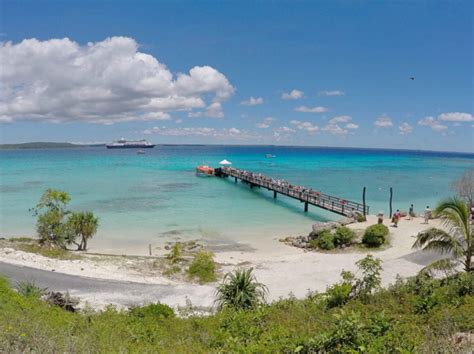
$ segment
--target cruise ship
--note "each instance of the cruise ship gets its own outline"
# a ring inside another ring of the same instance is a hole
[[[108,149],[132,148],[151,148],[155,147],[155,144],[152,144],[148,142],[144,139],[140,140],[127,140],[123,138],[120,139],[109,144],[105,144]]]

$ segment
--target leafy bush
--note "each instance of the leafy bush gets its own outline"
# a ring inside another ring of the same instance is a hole
[[[460,343],[452,340],[457,332],[471,333],[474,327],[474,296],[468,294],[474,281],[474,273],[439,279],[425,277],[421,280],[400,280],[392,286],[390,291],[377,291],[368,296],[369,301],[353,298],[338,309],[328,309],[325,303],[314,298],[302,299],[283,299],[271,304],[244,311],[228,307],[224,310],[208,316],[192,316],[188,318],[164,317],[156,321],[154,316],[136,317],[108,306],[105,310],[71,313],[33,297],[25,297],[10,288],[7,281],[0,277],[0,347],[2,352],[12,353],[23,352],[53,353],[72,352],[121,352],[143,353],[162,352],[235,353],[252,352],[259,353],[324,352],[406,353],[471,352],[472,348],[462,348]],[[436,294],[438,303],[424,313],[417,313],[414,305],[424,292]]]
[[[331,250],[335,248],[334,241],[334,237],[331,233],[331,232],[326,230],[326,231],[321,232],[317,239],[319,249],[320,248],[326,250]]]
[[[188,274],[192,277],[198,278],[200,283],[211,282],[216,280],[216,267],[215,263],[213,259],[213,255],[211,252],[201,251],[195,255],[193,260],[188,269]]]
[[[176,242],[173,246],[169,254],[167,254],[166,258],[173,264],[177,263],[182,260],[182,255],[181,244],[178,242]]]
[[[382,268],[380,259],[376,258],[369,254],[364,258],[360,260],[356,263],[362,273],[363,277],[361,279],[357,279],[354,285],[353,291],[354,293],[354,297],[359,297],[366,298],[367,296],[372,294],[374,290],[380,287],[381,281],[381,275],[380,275]]]
[[[17,283],[17,290],[20,294],[24,296],[29,297],[39,298],[45,294],[46,289],[39,288],[34,281],[30,281],[28,280],[26,281],[21,281]]]
[[[317,249],[319,247],[318,243],[318,239],[310,239],[309,242],[309,248],[313,249]]]
[[[339,246],[346,245],[350,245],[354,239],[355,235],[354,231],[345,226],[341,226],[336,229],[336,231],[334,235],[334,241],[335,245]]]
[[[388,228],[385,225],[381,224],[370,225],[366,230],[363,236],[363,243],[369,246],[370,247],[377,247],[381,245],[385,242],[385,239],[389,232]]]
[[[174,310],[169,306],[165,304],[158,303],[154,304],[150,304],[145,306],[139,307],[134,307],[130,308],[129,314],[134,317],[139,318],[143,318],[147,317],[156,319],[167,318],[171,318],[175,317]]]
[[[350,299],[350,295],[352,290],[352,284],[345,282],[339,284],[335,284],[327,288],[326,293],[326,304],[328,308],[338,307],[345,304]]]

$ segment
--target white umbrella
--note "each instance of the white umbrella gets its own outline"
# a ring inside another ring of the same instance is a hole
[[[231,165],[232,163],[225,159],[223,160],[218,164],[223,165]]]

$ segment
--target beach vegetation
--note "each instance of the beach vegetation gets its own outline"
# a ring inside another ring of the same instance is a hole
[[[36,230],[39,237],[39,244],[51,247],[59,247],[67,250],[67,246],[73,244],[77,245],[78,250],[86,250],[88,240],[92,238],[97,231],[98,225],[98,219],[91,211],[79,212],[71,212],[66,208],[71,199],[68,193],[60,190],[51,189],[47,189],[43,194],[35,208],[31,210],[37,218]]]
[[[317,239],[317,243],[319,248],[325,250],[331,250],[335,248],[335,240],[334,236],[330,231],[326,230],[323,230],[319,235]]]
[[[247,269],[238,269],[225,275],[223,280],[217,288],[217,294],[216,303],[219,309],[230,308],[237,310],[249,310],[257,307],[265,302],[268,291],[267,287],[263,284],[258,282],[253,272],[253,268],[249,268]]]
[[[33,241],[34,242],[19,242],[15,245],[15,249],[22,250],[20,251],[31,253],[38,254],[44,257],[51,258],[66,260],[73,260],[82,258],[79,254],[75,254],[66,250],[66,249],[53,246],[49,245],[42,245],[37,242]]]
[[[35,282],[32,280],[24,280],[26,281],[21,281],[17,283],[16,289],[18,293],[26,297],[29,297],[40,298],[46,293],[46,289],[41,288],[37,286]]]
[[[98,218],[90,211],[85,211],[81,212],[72,212],[69,216],[66,227],[67,231],[67,243],[77,245],[77,251],[83,251],[87,250],[87,244],[88,240],[92,238],[96,233],[98,228],[99,222]]]
[[[193,351],[204,353],[243,352],[295,352],[304,353],[319,352],[338,353],[342,352],[395,353],[465,353],[473,351],[469,336],[474,330],[474,288],[474,273],[456,273],[446,278],[435,278],[423,273],[410,279],[401,279],[386,289],[377,287],[364,299],[353,296],[336,307],[330,307],[319,297],[311,296],[301,299],[292,297],[244,310],[226,306],[221,311],[205,316],[192,315],[183,319],[173,315],[170,310],[162,306],[154,306],[145,310],[121,311],[111,306],[99,311],[78,311],[74,313],[31,296],[24,296],[10,288],[6,279],[0,278],[0,346],[4,352],[171,352],[176,353]],[[427,294],[432,294],[428,305],[421,305]]]
[[[32,242],[36,240],[30,237],[12,237],[7,239],[10,242],[20,242],[18,243]]]
[[[339,226],[336,230],[334,236],[334,244],[339,247],[351,245],[355,238],[355,232],[349,228],[345,226]]]
[[[170,251],[167,255],[166,258],[171,262],[169,263],[175,264],[181,261],[182,259],[182,247],[180,243],[179,242],[175,242]]]
[[[214,261],[214,256],[212,252],[204,251],[201,250],[195,255],[187,271],[188,275],[192,278],[198,279],[199,282],[202,283],[212,282],[216,280],[216,265]]]
[[[378,247],[385,243],[386,238],[389,233],[387,226],[380,224],[376,224],[370,226],[365,230],[362,241],[365,244],[369,247]]]
[[[342,281],[327,288],[324,298],[328,308],[338,307],[345,304],[352,299],[359,299],[363,300],[368,298],[371,294],[380,288],[381,281],[381,277],[380,273],[382,269],[381,264],[381,260],[370,255],[369,255],[355,263],[358,267],[358,273],[361,273],[362,277],[356,277],[352,272],[346,271],[341,272]]]
[[[452,271],[461,265],[466,272],[473,272],[472,260],[472,256],[474,252],[474,246],[472,228],[470,217],[470,211],[465,201],[458,197],[452,197],[439,203],[434,212],[434,216],[441,219],[445,229],[433,228],[420,232],[417,236],[417,239],[413,246],[415,248],[420,248],[426,251],[434,251],[446,256],[434,262],[424,268],[424,271]]]
[[[138,306],[132,307],[128,310],[131,317],[138,318],[150,318],[155,320],[167,318],[171,318],[175,317],[174,310],[169,306],[165,304],[158,303],[154,303],[140,307]]]

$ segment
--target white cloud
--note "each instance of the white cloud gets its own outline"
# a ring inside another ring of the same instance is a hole
[[[219,129],[211,127],[186,127],[172,128],[156,126],[151,128],[143,130],[142,133],[148,135],[155,135],[173,137],[210,137],[221,140],[231,139],[236,140],[247,140],[258,139],[260,136],[251,132],[233,127]]]
[[[399,128],[399,133],[402,135],[406,135],[411,134],[414,128],[409,123],[405,122],[404,122],[400,124],[398,128]]]
[[[352,117],[345,115],[341,116],[337,116],[329,120],[328,123],[332,124],[341,123],[347,123],[351,121],[352,119]]]
[[[333,135],[345,136],[350,133],[353,134],[353,131],[360,127],[356,124],[351,122],[353,118],[347,115],[342,116],[337,116],[332,118],[328,122],[321,130],[326,131]],[[342,126],[340,125],[346,123]]]
[[[323,113],[328,111],[329,109],[325,107],[319,106],[312,107],[308,107],[303,105],[304,106],[299,106],[294,109],[294,110],[298,112],[311,113]]]
[[[290,124],[295,125],[297,129],[302,130],[304,130],[310,133],[314,133],[318,131],[319,129],[319,127],[310,122],[304,121],[306,122],[304,122],[297,120],[292,120],[291,119]]]
[[[452,113],[445,113],[441,114],[438,116],[438,120],[444,121],[455,122],[469,122],[474,121],[474,117],[472,114],[468,113],[454,112],[450,112]]]
[[[302,91],[295,89],[288,93],[283,93],[281,96],[282,99],[287,100],[295,100],[300,99],[304,97],[304,93]]]
[[[340,90],[335,90],[331,91],[321,91],[317,94],[320,96],[344,96],[345,94],[345,92]]]
[[[162,63],[152,56],[138,51],[138,44],[134,39],[126,37],[111,37],[99,42],[81,45],[67,38],[46,40],[28,39],[16,44],[9,42],[0,43],[0,114],[0,120],[4,121],[31,120],[53,122],[75,121],[110,124],[122,121],[164,119],[169,119],[169,112],[178,111],[190,111],[208,106],[208,113],[218,117],[223,115],[221,106],[217,107],[214,103],[220,104],[231,96],[235,90],[223,74],[209,66],[195,66],[188,72],[175,75]],[[205,102],[209,99],[213,100],[211,104]]]
[[[379,117],[375,120],[374,125],[379,128],[388,128],[393,126],[393,124],[391,118],[387,116],[384,115]]]
[[[345,128],[347,129],[354,130],[359,128],[359,126],[358,125],[353,123],[350,123],[346,125]]]
[[[264,103],[264,101],[262,97],[258,97],[258,98],[252,96],[247,100],[241,101],[240,105],[251,106],[260,105]]]
[[[224,117],[224,114],[222,110],[222,106],[220,102],[214,102],[207,107],[205,114],[206,116],[214,118],[220,118]]]
[[[428,126],[433,130],[437,132],[445,132],[448,128],[448,126],[442,124],[434,118],[430,116],[428,117],[426,117],[418,121],[418,124],[422,126]]]
[[[262,122],[257,124],[256,126],[261,129],[265,129],[270,127],[270,126],[276,119],[272,117],[265,117]]]
[[[273,131],[280,133],[294,133],[295,131],[295,130],[291,128],[286,126],[282,126],[282,127],[277,128]]]

